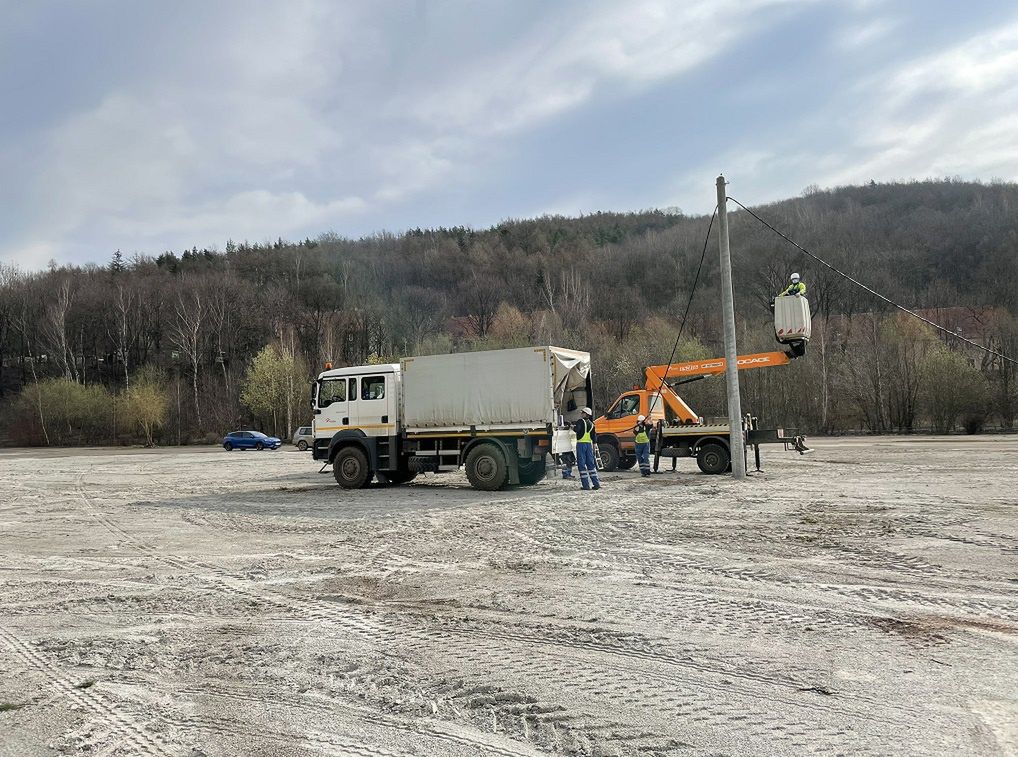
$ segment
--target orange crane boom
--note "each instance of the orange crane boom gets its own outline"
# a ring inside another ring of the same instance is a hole
[[[727,365],[726,358],[714,358],[706,360],[693,361],[663,365],[649,366],[645,369],[646,391],[653,393],[660,392],[662,398],[679,420],[684,423],[698,423],[699,417],[668,383],[668,379],[680,379],[720,375],[725,373]],[[789,364],[792,358],[786,352],[775,351],[738,356],[737,361],[738,370],[780,366]]]

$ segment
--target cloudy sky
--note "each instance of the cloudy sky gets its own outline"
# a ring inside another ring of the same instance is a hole
[[[727,174],[733,195],[752,204],[798,194],[805,187],[934,176],[1018,180],[1018,6],[1012,1],[774,0],[452,1],[225,0],[0,2],[0,261],[38,269],[49,261],[106,262],[113,250],[150,253],[236,241],[312,237],[329,230],[348,236],[440,225],[486,226],[508,217],[677,206],[690,213],[710,211],[716,174]]]

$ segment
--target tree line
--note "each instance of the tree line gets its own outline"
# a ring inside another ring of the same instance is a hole
[[[642,380],[642,366],[667,361],[697,271],[709,219],[671,210],[506,221],[490,229],[442,228],[350,239],[331,233],[298,242],[226,243],[224,249],[194,249],[153,255],[112,253],[108,265],[56,266],[35,273],[0,264],[0,434],[8,444],[209,443],[235,427],[255,427],[284,437],[309,420],[309,383],[327,361],[339,365],[394,361],[407,355],[543,344],[590,350],[595,362],[596,411],[604,411],[617,394]],[[806,258],[741,211],[730,215],[740,352],[775,349],[768,302],[795,269],[809,286],[814,336],[806,356],[788,367],[743,373],[744,405],[769,423],[823,433],[1012,428],[1018,408],[1018,383],[1012,365],[945,339]],[[1007,354],[1018,355],[1018,185],[929,181],[817,190],[757,210],[798,242],[898,302],[950,321],[968,337]],[[722,354],[716,238],[711,237],[679,353],[682,358]],[[704,416],[724,414],[722,382],[699,382],[680,390]]]

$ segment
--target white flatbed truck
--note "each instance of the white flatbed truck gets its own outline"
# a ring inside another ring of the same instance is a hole
[[[322,371],[314,385],[312,401],[314,438],[312,452],[314,459],[331,465],[337,482],[345,489],[366,488],[374,479],[383,484],[405,484],[422,472],[442,473],[463,466],[473,488],[490,491],[516,485],[532,485],[544,478],[557,429],[578,419],[581,408],[592,405],[589,353],[550,346],[403,358],[399,363],[348,367]]]

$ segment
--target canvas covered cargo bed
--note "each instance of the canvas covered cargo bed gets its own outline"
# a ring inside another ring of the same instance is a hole
[[[579,409],[591,402],[589,353],[548,346],[406,358],[401,361],[403,417],[405,430],[410,433],[428,431],[542,428],[556,424],[561,416],[568,421],[578,417]]]

